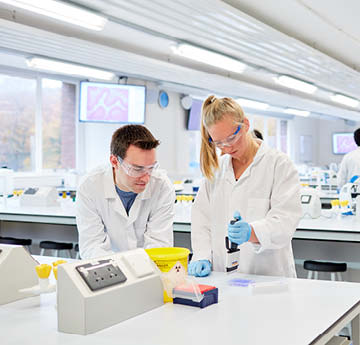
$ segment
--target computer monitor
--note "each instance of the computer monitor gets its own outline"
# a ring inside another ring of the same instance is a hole
[[[193,99],[192,104],[192,105],[189,111],[188,124],[187,129],[190,130],[200,130],[201,112],[203,101],[197,99]]]
[[[345,154],[354,150],[358,147],[357,146],[354,140],[354,134],[351,132],[346,132],[342,133],[333,133],[332,137],[332,141],[333,153],[341,155],[341,154]]]
[[[80,104],[79,120],[83,122],[95,122],[118,123],[130,123],[141,124],[145,122],[146,89],[145,86],[129,85],[92,82],[80,82]]]

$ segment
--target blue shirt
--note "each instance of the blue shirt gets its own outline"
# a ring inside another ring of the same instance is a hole
[[[135,198],[136,198],[137,194],[133,192],[126,192],[119,189],[118,186],[115,185],[116,191],[120,198],[128,215],[129,215],[129,211],[134,202]]]

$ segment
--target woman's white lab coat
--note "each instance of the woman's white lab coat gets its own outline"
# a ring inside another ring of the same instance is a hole
[[[222,156],[219,161],[220,166],[213,180],[204,180],[200,188],[192,209],[191,230],[192,247],[194,253],[193,260],[207,259],[211,261],[215,271],[225,271],[226,257],[225,239],[228,224],[233,218],[234,211],[239,211],[244,220],[252,225],[260,244],[246,242],[240,246],[240,257],[239,272],[251,274],[296,277],[294,260],[291,243],[292,238],[301,215],[300,186],[297,171],[287,155],[269,147],[263,141],[255,156],[253,161],[236,182],[234,175],[231,157],[227,155]]]
[[[113,179],[112,166],[98,168],[86,176],[78,188],[76,204],[76,216],[79,238],[80,254],[82,258],[91,258],[108,255],[116,252],[128,250],[140,247],[148,248],[153,247],[168,247],[173,245],[173,227],[175,192],[172,184],[164,172],[160,170],[154,171],[145,190],[137,195],[128,215],[119,196],[116,191]]]

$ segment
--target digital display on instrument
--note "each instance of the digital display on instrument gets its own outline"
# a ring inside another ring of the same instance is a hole
[[[301,203],[304,204],[309,204],[311,199],[311,195],[302,195],[301,198]]]

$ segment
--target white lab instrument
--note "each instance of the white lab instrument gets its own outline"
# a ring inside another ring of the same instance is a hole
[[[30,287],[38,283],[38,279],[35,268],[38,264],[24,247],[16,245],[10,245],[0,244],[0,305],[12,302],[29,296],[28,294],[18,291],[21,289]]]
[[[58,330],[62,332],[86,335],[116,324],[122,321],[155,308],[163,305],[163,288],[159,270],[143,249],[137,249],[90,260],[84,260],[80,262],[64,264],[58,267],[57,297],[58,325]]]
[[[27,206],[48,207],[49,206],[58,206],[58,193],[55,187],[36,187],[32,188],[27,188],[21,196],[20,199],[20,204],[22,207]]]
[[[321,216],[321,203],[319,193],[319,191],[313,188],[307,187],[305,187],[301,189],[301,203],[302,207],[303,217],[318,218]]]
[[[8,195],[12,195],[13,193],[14,188],[13,177],[13,170],[5,168],[0,168],[0,193],[3,197],[4,202],[4,206],[6,206],[7,200]]]

